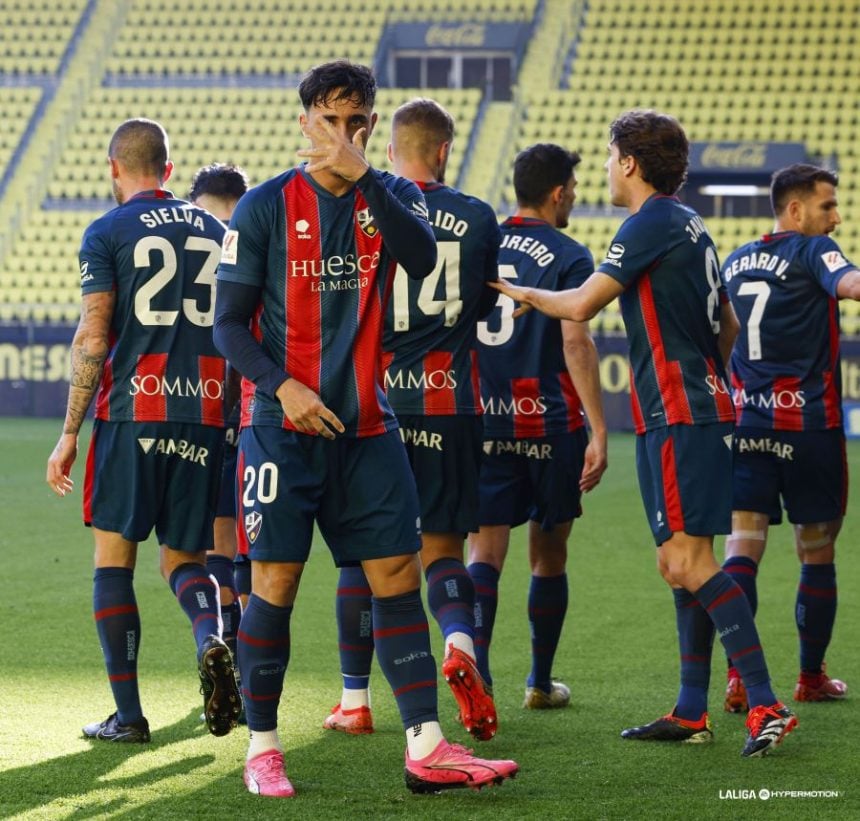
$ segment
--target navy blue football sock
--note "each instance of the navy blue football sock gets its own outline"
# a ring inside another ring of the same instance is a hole
[[[267,602],[253,593],[243,616],[238,635],[238,650],[239,666],[242,671],[242,690],[248,726],[251,731],[271,731],[277,728],[277,713],[290,653],[290,620],[293,607],[280,607]]]
[[[373,597],[373,632],[380,667],[393,691],[404,727],[407,729],[426,722],[438,722],[436,664],[431,652],[428,626],[419,589],[405,594],[381,598]]]
[[[777,701],[770,684],[770,678],[749,602],[740,587],[721,569],[695,592],[695,596],[708,613],[721,640],[731,663],[739,672],[746,689],[750,708],[761,705],[770,706]]]
[[[117,710],[119,723],[127,725],[139,720],[143,717],[138,691],[137,662],[141,633],[140,619],[133,586],[133,570],[116,567],[96,568],[94,576],[93,607],[97,630]]]
[[[695,721],[707,710],[714,628],[713,622],[695,597],[684,589],[673,589],[680,653],[680,688],[674,715],[684,719]]]
[[[748,600],[753,617],[756,615],[758,602],[757,589],[757,579],[758,563],[747,556],[730,557],[724,561],[722,568],[738,585],[742,589]],[[732,665],[731,661],[727,659],[730,668]]]
[[[475,617],[474,615],[476,664],[485,682],[491,686],[492,682],[489,665],[489,652],[493,631],[498,601],[498,587],[500,574],[498,570],[488,563],[477,562],[469,565],[467,569],[473,581],[475,592]]]
[[[425,572],[427,584],[427,597],[429,609],[439,626],[445,639],[454,632],[463,633],[474,639],[475,633],[475,589],[473,581],[460,559],[442,558],[432,563]]]
[[[242,559],[234,561],[234,586],[240,595],[249,596],[251,593],[251,561]]]
[[[532,668],[527,680],[527,686],[537,687],[548,693],[552,692],[551,677],[552,667],[568,605],[568,581],[566,573],[557,576],[549,577],[532,576],[528,598],[528,614],[531,630],[532,658]]]
[[[801,568],[800,580],[797,593],[795,613],[800,642],[800,667],[802,672],[814,674],[821,672],[825,654],[830,641],[837,611],[837,590],[835,566],[833,563],[823,564],[802,563]]]
[[[335,604],[340,662],[344,688],[362,690],[368,687],[374,649],[372,595],[370,587],[362,567],[359,565],[342,567],[340,571]]]
[[[219,615],[220,609],[215,586],[209,577],[204,566],[193,563],[185,563],[174,569],[169,578],[169,585],[183,610],[190,619],[199,657],[206,638],[210,635],[220,635]]]
[[[236,648],[236,637],[241,616],[241,606],[239,602],[239,594],[234,582],[234,564],[233,560],[225,556],[217,554],[207,554],[206,569],[210,575],[215,578],[220,588],[219,592],[221,604],[222,632],[222,638],[228,646],[235,658]],[[232,601],[228,604],[223,603],[226,597]]]

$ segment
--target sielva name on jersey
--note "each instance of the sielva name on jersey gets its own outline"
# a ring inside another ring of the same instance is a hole
[[[544,268],[551,264],[555,258],[554,252],[550,251],[547,246],[532,237],[513,233],[505,233],[502,239],[501,248],[506,249],[516,250],[535,260],[538,266]]]
[[[734,389],[733,394],[734,407],[748,407],[766,410],[776,409],[780,410],[801,409],[807,404],[803,390],[789,390],[771,391],[756,393],[749,393],[744,389]]]
[[[384,386],[386,390],[394,389],[433,390],[453,390],[458,386],[455,370],[438,370],[416,373],[407,369],[393,372],[389,368],[384,375]]]
[[[171,379],[153,374],[135,375],[131,377],[129,395],[134,396],[141,394],[147,396],[173,396],[182,398],[195,397],[216,400],[222,399],[224,395],[224,383],[216,379],[194,379],[177,377]]]
[[[209,452],[207,447],[189,442],[183,439],[177,440],[170,438],[139,438],[138,441],[144,453],[149,454],[169,456],[174,454],[185,460],[201,465],[205,467]]]
[[[364,254],[360,255],[350,254],[343,256],[337,255],[316,259],[296,259],[290,260],[290,277],[300,277],[349,276],[356,273],[368,274],[374,271],[378,266],[381,252],[377,251],[371,254]]]
[[[203,232],[206,226],[200,211],[196,208],[186,207],[160,207],[140,214],[139,218],[148,228],[154,228],[160,225],[175,223],[186,223]]]
[[[491,415],[502,415],[537,416],[545,414],[547,410],[545,397],[541,395],[537,397],[526,397],[506,399],[499,397],[492,397],[482,402],[484,412]]]

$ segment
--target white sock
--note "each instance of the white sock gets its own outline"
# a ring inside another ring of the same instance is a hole
[[[250,738],[248,752],[245,760],[249,760],[264,752],[274,749],[283,752],[278,736],[277,729],[269,731],[250,731]]]
[[[413,760],[422,759],[429,755],[444,738],[439,723],[435,721],[416,725],[407,729],[406,734],[407,746],[409,757]]]
[[[342,688],[341,706],[342,710],[351,710],[363,706],[370,707],[370,693],[369,688],[361,689],[354,689]]]
[[[454,647],[460,650],[470,657],[474,661],[476,657],[473,638],[467,634],[462,632],[451,632],[445,639],[446,652],[449,645],[453,644]]]

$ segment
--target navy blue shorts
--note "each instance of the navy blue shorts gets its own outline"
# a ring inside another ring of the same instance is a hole
[[[215,516],[232,518],[236,518],[237,492],[236,472],[238,441],[238,427],[230,426],[225,431],[225,444],[221,480]]]
[[[838,520],[845,515],[848,487],[845,434],[842,429],[814,431],[779,431],[748,427],[736,428],[734,439],[733,508],[768,514],[771,525],[782,522],[782,506],[786,511],[792,524],[815,524]]]
[[[484,440],[480,479],[480,525],[485,526],[507,525],[514,527],[531,520],[537,522],[547,533],[560,524],[581,516],[581,493],[579,486],[588,439],[584,426],[574,432],[539,438]]]
[[[731,533],[732,422],[703,425],[674,425],[653,430],[637,436],[636,458],[640,489],[647,518],[657,545],[667,541],[676,531],[695,536],[709,536]]]
[[[196,552],[212,548],[215,507],[220,482],[224,433],[221,428],[196,424],[153,422],[110,422],[95,419],[85,473],[84,496],[84,522],[102,530],[119,533],[129,541],[141,542],[147,539],[154,527],[159,544],[178,550]]]
[[[377,436],[331,440],[274,427],[252,426],[241,430],[239,442],[238,473],[241,525],[238,530],[240,552],[246,552],[253,561],[307,562],[315,520],[337,564],[414,553],[420,549],[421,530],[417,489],[398,430]]]
[[[478,530],[478,488],[481,454],[483,423],[480,416],[445,416],[399,415],[400,431],[417,485],[423,533],[466,533]]]

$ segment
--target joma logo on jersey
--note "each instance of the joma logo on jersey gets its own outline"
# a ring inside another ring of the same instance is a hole
[[[378,233],[378,229],[374,222],[374,219],[368,207],[357,212],[356,213],[356,221],[359,227],[367,236],[372,237]]]
[[[386,390],[394,389],[451,390],[457,387],[456,375],[454,370],[438,370],[427,372],[422,372],[417,374],[410,370],[401,370],[394,373],[387,369],[384,375],[384,386]]]
[[[310,223],[304,219],[300,219],[295,224],[296,234],[299,239],[310,239],[312,238],[308,231],[310,227]]]
[[[806,403],[804,391],[783,390],[775,392],[749,393],[742,389],[733,391],[733,400],[736,407],[749,407],[768,410],[773,409],[783,410],[802,409]]]
[[[222,381],[215,379],[199,379],[195,381],[188,378],[183,379],[179,377],[169,380],[165,377],[151,374],[141,376],[137,374],[131,378],[131,388],[128,395],[134,396],[141,394],[147,396],[157,396],[198,397],[213,400],[220,400],[224,394],[224,386]]]
[[[372,272],[378,267],[381,252],[377,251],[372,254],[355,255],[351,254],[344,256],[336,255],[320,259],[290,260],[290,277],[299,277],[348,276],[357,272],[364,274]]]
[[[184,439],[176,440],[171,438],[167,439],[139,438],[138,441],[145,454],[151,454],[169,456],[174,454],[184,459],[206,467],[208,454],[208,448],[191,443]]]
[[[482,402],[484,412],[493,415],[510,415],[531,416],[544,415],[547,410],[545,396],[539,396],[535,398],[529,397],[516,398],[508,400],[498,397],[494,397]]]

